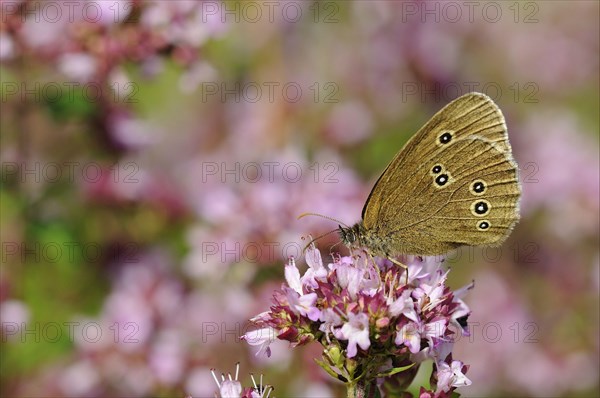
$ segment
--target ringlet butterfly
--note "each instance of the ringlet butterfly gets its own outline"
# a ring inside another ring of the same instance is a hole
[[[399,151],[376,182],[362,210],[362,220],[354,225],[337,228],[343,243],[350,247],[364,247],[371,255],[384,256],[400,266],[405,266],[391,257],[398,254],[439,255],[461,246],[497,246],[504,242],[519,219],[519,202],[521,191],[518,179],[518,166],[513,158],[503,115],[497,105],[486,95],[472,92],[455,99],[434,115]],[[299,217],[319,214],[305,213]]]

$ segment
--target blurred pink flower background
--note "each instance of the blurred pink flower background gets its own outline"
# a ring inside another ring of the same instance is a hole
[[[505,114],[523,185],[522,218],[508,242],[497,250],[463,249],[448,256],[453,271],[447,283],[453,290],[474,280],[468,300],[472,333],[455,344],[456,357],[469,364],[470,387],[457,389],[463,396],[596,396],[599,388],[600,199],[598,133],[599,4],[586,1],[527,2],[466,5],[453,2],[272,2],[272,16],[264,2],[160,1],[122,0],[47,2],[2,0],[0,27],[0,78],[2,86],[2,145],[0,311],[2,324],[1,395],[30,397],[155,396],[213,396],[217,389],[209,369],[230,369],[240,360],[242,385],[251,386],[248,373],[263,373],[278,397],[335,397],[343,390],[312,361],[321,353],[313,346],[290,350],[286,342],[273,343],[271,358],[258,357],[239,337],[252,329],[248,319],[268,307],[272,293],[284,279],[283,264],[290,254],[300,258],[308,233],[314,236],[335,229],[337,224],[318,217],[295,219],[304,211],[316,212],[350,223],[357,221],[372,184],[396,151],[432,114],[456,96],[472,90],[485,92],[494,98]],[[331,235],[318,242],[324,257],[338,238]],[[430,372],[421,368],[414,385],[426,384]],[[347,254],[339,244],[331,250]]]

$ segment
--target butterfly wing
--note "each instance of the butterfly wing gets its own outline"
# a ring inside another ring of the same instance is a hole
[[[511,153],[505,121],[501,111],[489,97],[480,93],[473,92],[464,95],[451,102],[433,116],[405,145],[397,154],[378,179],[366,202],[362,212],[362,217],[367,228],[371,227],[378,219],[382,197],[390,193],[390,187],[401,187],[404,180],[412,176],[404,171],[409,163],[418,157],[422,158],[434,156],[445,147],[438,141],[445,132],[451,132],[452,137],[450,141],[475,135],[487,139],[503,151]]]
[[[374,187],[363,210],[363,224],[367,230],[391,242],[395,252],[415,254],[440,254],[461,245],[490,245],[502,243],[518,219],[518,201],[520,194],[516,164],[513,159],[502,113],[492,100],[483,94],[472,93],[461,97],[449,104],[434,116],[405,146],[390,163]]]

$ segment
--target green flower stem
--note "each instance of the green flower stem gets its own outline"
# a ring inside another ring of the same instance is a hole
[[[375,393],[377,388],[376,382],[369,384],[361,380],[351,383],[347,383],[347,398],[368,398],[375,397]]]

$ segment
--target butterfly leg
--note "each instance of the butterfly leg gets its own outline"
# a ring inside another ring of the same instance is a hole
[[[405,269],[406,271],[406,280],[405,284],[408,285],[408,267],[404,264],[388,256],[387,258],[393,263]]]
[[[380,270],[378,265],[374,258],[374,257],[370,251],[366,250],[365,251],[365,252],[369,257],[372,263],[374,264],[375,268],[379,274],[381,274],[381,270]]]

